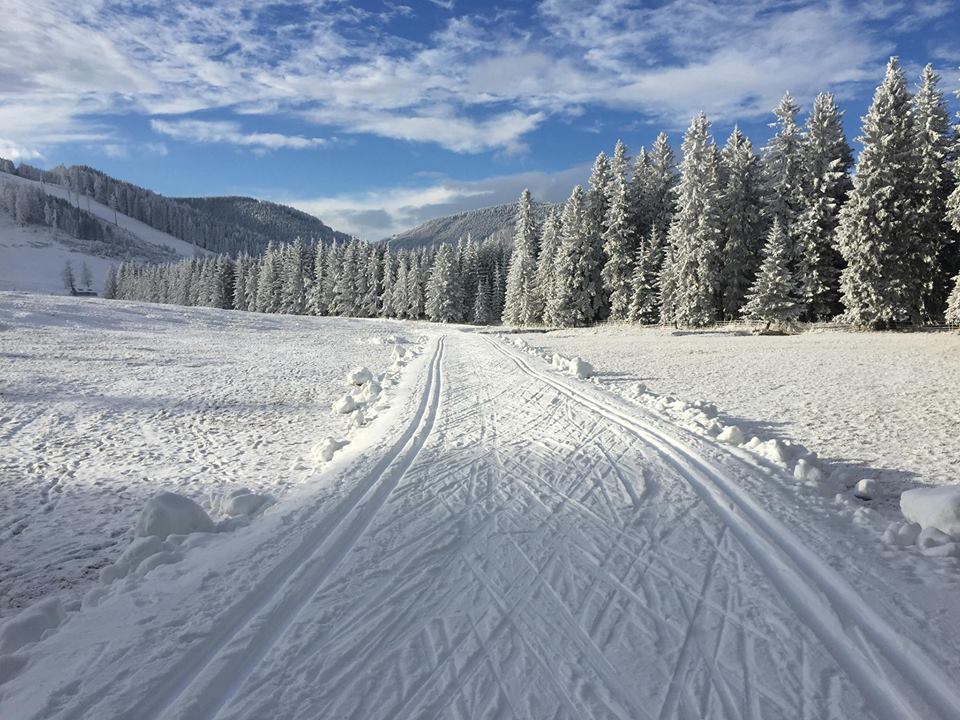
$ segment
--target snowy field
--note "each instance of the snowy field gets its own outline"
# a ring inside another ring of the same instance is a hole
[[[331,406],[344,392],[344,375],[358,363],[379,371],[388,367],[393,345],[385,340],[412,327],[396,322],[283,317],[122,302],[0,292],[0,618],[60,588],[79,596],[129,542],[136,517],[146,499],[161,489],[186,494],[212,511],[217,498],[241,487],[278,497],[310,478],[309,447],[327,435],[343,436],[348,429],[348,417],[331,413]]]
[[[797,441],[833,464],[847,466],[852,477],[877,477],[892,495],[914,484],[960,484],[960,333],[879,333],[819,332],[786,337],[758,337],[742,331],[673,331],[656,328],[603,327],[522,334],[530,345],[584,358],[596,367],[598,380],[607,388],[627,396],[641,382],[649,391],[689,401],[702,400],[716,405],[724,418],[740,427],[748,436],[773,437]]]
[[[4,622],[0,624],[0,718],[256,719],[265,718],[565,718],[822,718],[832,720],[953,720],[960,715],[960,506],[943,533],[934,516],[953,499],[920,494],[911,508],[925,529],[904,522],[893,493],[868,485],[855,491],[838,476],[865,479],[866,468],[823,461],[758,422],[655,394],[654,374],[603,368],[607,355],[580,353],[599,367],[532,348],[520,338],[440,325],[276,316],[0,293],[2,483]],[[197,500],[154,499],[160,488]],[[334,454],[325,437],[350,441]],[[714,354],[724,368],[747,362]],[[734,421],[759,438],[747,443]],[[695,386],[695,398],[709,398],[710,388]],[[12,607],[41,599],[14,616]]]

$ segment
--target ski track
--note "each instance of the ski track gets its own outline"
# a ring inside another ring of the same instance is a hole
[[[343,498],[333,507],[320,501],[297,516],[302,531],[270,540],[289,549],[223,612],[208,635],[187,648],[161,672],[143,679],[131,668],[92,668],[98,683],[62,706],[48,706],[51,716],[74,718],[109,716],[132,720],[286,718],[503,718],[663,720],[670,718],[960,718],[960,694],[947,677],[779,521],[741,488],[725,465],[705,455],[679,431],[666,431],[639,412],[600,398],[592,388],[544,369],[512,348],[478,334],[454,332],[438,340],[424,372],[418,405],[402,435],[365,475],[346,478]],[[751,467],[731,454],[731,467]]]

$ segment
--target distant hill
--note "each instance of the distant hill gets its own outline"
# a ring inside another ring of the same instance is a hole
[[[270,243],[291,242],[298,237],[328,242],[348,236],[336,232],[314,217],[289,207],[245,197],[189,198],[171,198],[111,176],[88,166],[59,166],[51,170],[45,170],[22,163],[18,166],[8,160],[0,159],[0,173],[62,188],[75,196],[84,196],[161,232],[172,236],[201,249],[232,255],[244,252],[257,255]]]
[[[396,249],[415,248],[436,244],[455,243],[461,238],[469,234],[476,240],[482,240],[492,236],[499,240],[510,241],[514,230],[516,203],[510,203],[454,214],[433,219],[414,228],[385,239]],[[555,205],[547,203],[535,203],[534,208],[538,223],[542,222]]]
[[[288,206],[241,196],[173,198],[177,202],[184,203],[224,223],[238,226],[278,242],[288,242],[298,237],[306,241],[320,241],[325,243],[349,241],[350,235],[334,230],[317,218],[309,214]]]

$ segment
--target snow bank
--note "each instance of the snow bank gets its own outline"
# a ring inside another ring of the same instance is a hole
[[[221,507],[222,511],[227,515],[231,517],[242,516],[252,516],[273,502],[273,498],[270,495],[254,493],[244,489],[233,491],[226,499]]]
[[[359,405],[350,392],[344,395],[333,404],[332,409],[334,413],[343,414],[351,413],[358,409]]]
[[[322,462],[328,462],[332,459],[337,450],[349,443],[345,440],[337,440],[329,436],[314,445],[311,449],[311,460],[314,465],[318,465]]]
[[[347,383],[356,386],[362,386],[373,379],[373,375],[369,369],[363,366],[359,366],[350,371],[347,376]]]
[[[580,379],[587,379],[593,376],[594,370],[591,364],[577,356],[571,359],[568,364],[568,372],[572,375]]]
[[[934,528],[956,538],[960,538],[960,486],[943,486],[934,488],[918,488],[906,491],[901,494],[900,501],[901,510],[906,518],[920,525],[923,529]]]
[[[7,621],[0,628],[0,655],[6,655],[15,652],[28,644],[41,640],[46,632],[57,628],[66,620],[66,614],[59,598],[48,598],[31,606]]]
[[[213,532],[214,524],[203,508],[190,498],[170,492],[161,492],[148,500],[140,514],[135,527],[136,537],[157,536],[162,540],[173,534],[184,535],[196,532]]]

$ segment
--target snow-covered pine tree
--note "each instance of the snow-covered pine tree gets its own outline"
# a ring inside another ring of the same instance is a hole
[[[763,202],[763,185],[760,162],[749,139],[736,126],[721,153],[721,183],[719,199],[723,232],[722,273],[721,279],[723,290],[721,308],[723,318],[729,320],[739,317],[746,295],[756,274],[762,241],[763,221],[761,214]]]
[[[719,154],[709,134],[710,125],[705,115],[701,113],[692,122],[684,137],[677,210],[670,225],[668,263],[661,281],[661,288],[669,291],[663,293],[661,313],[663,322],[702,327],[716,320],[720,291],[720,252],[723,240],[723,230],[719,204]]]
[[[367,316],[363,308],[363,301],[367,294],[367,284],[369,245],[358,238],[354,238],[354,261],[356,269],[354,291],[354,305],[351,317],[365,317]]]
[[[384,248],[383,257],[383,268],[382,285],[380,301],[380,317],[395,317],[393,301],[393,295],[396,277],[396,264],[394,255],[391,251],[389,245]]]
[[[921,83],[914,99],[915,126],[917,135],[918,168],[917,177],[917,219],[920,237],[915,252],[916,271],[923,285],[923,320],[937,322],[942,317],[950,287],[952,267],[948,267],[954,238],[947,216],[947,200],[953,188],[953,177],[949,166],[954,139],[943,94],[939,87],[940,76],[935,73],[933,66],[928,64],[922,72]]]
[[[256,304],[258,295],[260,268],[260,261],[255,258],[250,258],[247,271],[245,297],[245,310],[252,312],[257,310]],[[185,278],[184,285],[189,285],[189,266],[186,266],[184,274]]]
[[[669,143],[667,134],[660,132],[647,155],[649,167],[648,214],[645,225],[639,230],[638,240],[649,237],[650,229],[654,226],[661,229],[660,236],[664,234],[665,228],[669,228],[677,205],[677,190],[679,179],[677,171],[675,154]]]
[[[794,240],[794,225],[804,206],[803,165],[803,135],[797,123],[799,107],[789,91],[781,99],[774,111],[777,120],[770,125],[777,130],[763,151],[763,166],[767,191],[766,214],[769,219],[778,219],[787,238],[792,268],[796,263],[798,256]]]
[[[463,289],[463,298],[464,320],[472,322],[474,309],[476,304],[476,293],[480,277],[479,272],[479,257],[477,244],[473,240],[469,232],[458,251],[458,264],[460,268],[461,285]]]
[[[61,276],[64,288],[70,293],[72,294],[76,292],[75,279],[75,275],[69,259],[65,264],[61,272]]]
[[[407,300],[406,317],[416,320],[424,317],[425,311],[425,291],[426,273],[430,264],[425,251],[420,253],[416,252],[412,253],[407,278]]]
[[[588,325],[595,319],[593,278],[594,266],[590,250],[591,241],[586,225],[585,197],[581,186],[577,185],[564,205],[558,246],[554,262],[554,275],[553,286],[547,302],[546,323],[566,327]]]
[[[278,264],[278,252],[271,242],[261,257],[258,281],[257,282],[256,311],[263,313],[275,313],[279,311],[281,295],[280,287],[280,276]]]
[[[589,297],[592,316],[591,320],[604,320],[608,313],[608,304],[601,277],[601,271],[606,259],[603,249],[603,237],[608,207],[606,191],[610,181],[609,161],[605,153],[601,151],[595,160],[589,181],[589,188],[586,195],[583,225],[583,238],[582,249],[585,255],[581,262],[586,284],[584,289]]]
[[[361,311],[364,317],[378,317],[380,313],[380,300],[382,289],[382,263],[380,247],[371,246],[368,253],[365,280],[365,292],[362,298]]]
[[[505,299],[502,322],[507,325],[517,326],[537,323],[542,320],[542,309],[536,283],[537,251],[537,229],[533,213],[533,202],[529,190],[525,189],[521,194],[517,206],[513,246],[507,275]]]
[[[489,283],[485,277],[482,276],[477,279],[477,285],[471,314],[473,323],[480,325],[491,324],[494,319],[492,315],[490,289]]]
[[[408,297],[411,254],[407,251],[402,251],[398,254],[397,265],[397,272],[393,289],[391,296],[391,317],[403,319],[408,317],[409,301]]]
[[[492,317],[497,318],[501,317],[503,312],[505,289],[505,284],[503,272],[503,256],[494,261],[491,277],[491,309]]]
[[[337,293],[342,272],[342,260],[343,246],[335,241],[325,252],[325,262],[323,275],[322,298],[322,305],[325,309],[325,315],[338,315]]]
[[[339,274],[336,281],[332,313],[341,316],[352,316],[356,315],[357,300],[356,296],[357,278],[357,269],[356,255],[358,249],[355,238],[344,245],[340,257]]]
[[[547,215],[542,228],[539,243],[539,254],[537,260],[537,276],[536,283],[544,316],[546,315],[547,298],[552,294],[554,278],[554,264],[559,240],[560,210],[553,210]]]
[[[663,243],[659,238],[660,233],[658,227],[654,226],[636,254],[631,282],[631,296],[627,319],[632,323],[655,324],[660,320],[660,275],[663,262]]]
[[[459,276],[455,252],[449,244],[444,244],[437,250],[427,284],[425,312],[427,317],[432,321],[441,323],[458,322],[462,320],[462,314],[459,301],[462,293],[459,283]]]
[[[632,298],[631,283],[636,243],[633,236],[634,228],[629,221],[628,210],[628,188],[626,180],[622,172],[613,176],[611,180],[614,189],[610,197],[603,238],[603,247],[606,260],[601,272],[605,294],[609,301],[609,320],[616,322],[622,322],[628,319],[630,303]],[[618,149],[623,145],[618,143]]]
[[[284,245],[281,257],[281,295],[279,312],[286,314],[302,314],[306,311],[305,250],[302,241],[298,236],[292,244]]]
[[[236,260],[234,291],[231,305],[234,310],[247,310],[246,287],[249,261],[246,254],[241,254]]]
[[[945,321],[949,324],[956,325],[960,325],[960,272],[953,278],[953,288],[948,298],[947,307],[945,315]]]
[[[805,207],[797,219],[794,235],[798,257],[797,278],[803,310],[801,317],[814,321],[831,319],[840,311],[838,282],[843,259],[838,252],[836,234],[840,210],[852,187],[849,171],[853,163],[852,151],[846,140],[842,124],[842,112],[837,107],[831,94],[824,93],[817,96],[807,122],[803,145],[804,169]]]
[[[326,263],[325,246],[321,243],[317,243],[314,251],[312,279],[307,292],[307,314],[318,316],[325,315],[327,310],[324,300],[324,294]]]
[[[613,156],[610,160],[609,171],[609,178],[606,190],[608,207],[612,203],[617,190],[617,185],[618,179],[623,179],[629,189],[630,183],[630,179],[628,170],[629,164],[629,158],[627,154],[627,147],[619,138],[616,143]]]
[[[911,98],[904,73],[897,58],[889,60],[884,81],[876,90],[870,109],[863,119],[861,142],[863,148],[859,156],[853,190],[841,211],[838,232],[838,245],[847,266],[842,272],[840,282],[845,321],[860,326],[882,328],[899,323],[918,323],[922,320],[924,283],[917,270],[916,258],[919,243],[916,208],[917,190],[917,171],[916,136]]]
[[[787,236],[778,218],[774,217],[763,251],[763,260],[755,281],[748,294],[748,299],[743,309],[743,316],[749,319],[764,322],[768,328],[773,324],[784,325],[796,320],[802,310],[795,281],[790,268],[788,244]]]

